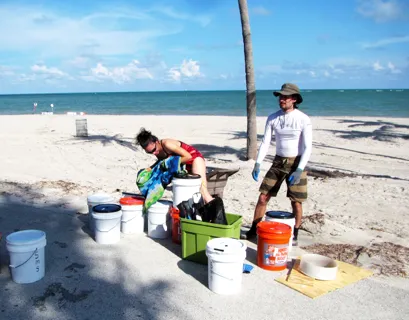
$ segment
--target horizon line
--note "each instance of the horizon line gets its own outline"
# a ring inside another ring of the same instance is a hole
[[[211,90],[202,89],[196,90],[190,90],[184,89],[186,90],[163,90],[141,91],[95,91],[73,92],[57,92],[35,93],[0,93],[0,96],[21,95],[50,95],[57,94],[55,95],[72,94],[96,94],[100,93],[104,94],[117,93],[158,93],[181,92],[221,92],[242,91],[246,92],[246,89],[233,89],[219,90],[215,89]],[[347,89],[343,88],[329,89],[312,89],[306,88],[308,89],[300,89],[301,93],[311,91],[322,91],[326,90],[330,91],[337,90],[349,90],[347,91],[356,90],[409,90],[409,88],[351,88]],[[280,89],[256,89],[256,91],[275,91]]]

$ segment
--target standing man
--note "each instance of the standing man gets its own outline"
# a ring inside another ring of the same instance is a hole
[[[310,158],[312,146],[312,128],[310,118],[305,114],[298,110],[298,106],[303,100],[297,85],[289,83],[282,84],[281,91],[274,91],[274,96],[278,97],[280,110],[270,115],[267,120],[263,139],[259,149],[255,165],[252,174],[253,179],[257,182],[260,171],[260,166],[268,151],[273,133],[275,135],[276,145],[276,153],[271,167],[264,178],[259,189],[260,193],[254,214],[253,222],[249,231],[241,237],[245,239],[250,239],[256,236],[256,226],[262,219],[266,211],[266,207],[271,197],[276,197],[282,183],[285,179],[287,186],[287,197],[291,199],[292,210],[295,215],[295,223],[293,239],[293,245],[297,244],[298,231],[301,223],[302,213],[302,202],[307,199],[307,175],[304,170],[306,165]]]

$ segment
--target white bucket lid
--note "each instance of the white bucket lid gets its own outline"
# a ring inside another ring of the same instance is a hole
[[[95,203],[109,201],[113,201],[113,197],[111,195],[104,193],[98,193],[90,195],[89,195],[87,199],[89,203]]]
[[[158,208],[158,209],[161,208],[169,207],[173,205],[173,202],[168,200],[158,200],[158,201],[151,206],[151,207]]]
[[[247,246],[242,242],[238,240],[230,238],[215,238],[213,239],[212,239],[207,242],[206,249],[208,253],[226,255],[234,255],[239,254],[246,250]]]
[[[21,231],[15,232],[6,237],[6,241],[8,244],[17,245],[30,245],[38,242],[45,239],[46,235],[44,231],[38,230],[25,230]]]

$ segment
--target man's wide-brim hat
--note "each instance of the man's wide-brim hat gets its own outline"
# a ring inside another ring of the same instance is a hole
[[[303,102],[303,99],[300,93],[300,90],[297,85],[290,83],[287,83],[283,84],[280,91],[275,91],[273,92],[274,96],[286,95],[290,96],[291,95],[295,97],[296,97],[297,100],[296,103],[299,104]]]

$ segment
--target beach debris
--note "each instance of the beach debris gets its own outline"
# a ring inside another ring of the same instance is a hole
[[[373,270],[375,274],[389,276],[395,276],[409,278],[409,248],[389,242],[381,242],[379,243],[372,243],[369,247],[347,244],[315,244],[308,246],[302,247],[305,251],[327,256],[334,259],[359,266],[366,265]]]
[[[338,170],[330,171],[332,170],[324,170],[313,168],[308,168],[308,176],[312,177],[316,179],[321,178],[323,179],[328,178],[342,178],[357,177],[358,175],[359,174],[342,172]]]
[[[79,302],[89,297],[87,296],[93,292],[93,290],[84,290],[75,295],[76,287],[73,292],[69,292],[68,290],[63,287],[61,283],[53,283],[47,287],[46,290],[42,296],[32,298],[33,302],[33,306],[42,311],[46,311],[47,309],[45,304],[47,299],[50,297],[56,297],[59,293],[60,297],[58,300],[58,307],[63,308],[67,302],[73,302],[71,303]]]
[[[67,244],[62,242],[56,241],[54,241],[54,244],[58,245],[60,248],[67,248]]]
[[[86,267],[85,266],[84,264],[72,263],[72,264],[68,266],[63,270],[66,271],[78,272],[77,268],[78,269],[82,269]]]
[[[33,186],[37,188],[46,188],[59,189],[63,191],[65,193],[69,193],[73,191],[77,191],[82,188],[81,187],[81,186],[75,183],[67,181],[62,180],[58,180],[54,181],[50,180],[52,181],[41,181],[34,184]]]
[[[325,217],[323,213],[317,213],[310,215],[302,218],[302,222],[300,226],[300,229],[305,231],[311,234],[317,234],[323,232],[323,227],[325,224]]]

